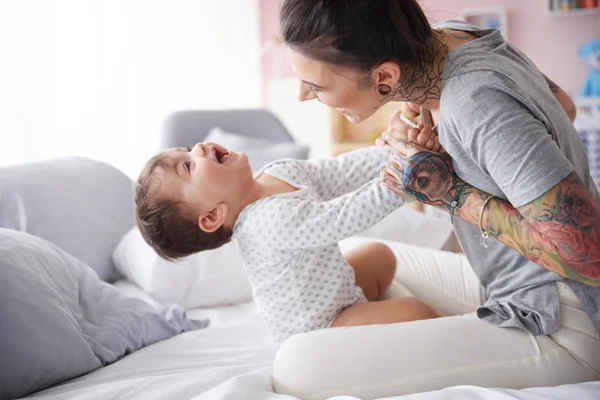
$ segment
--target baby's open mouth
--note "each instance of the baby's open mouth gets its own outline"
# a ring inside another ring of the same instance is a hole
[[[230,155],[230,151],[224,152],[217,150],[219,149],[213,148],[214,155],[216,159],[220,164],[224,164],[227,159],[228,159]]]

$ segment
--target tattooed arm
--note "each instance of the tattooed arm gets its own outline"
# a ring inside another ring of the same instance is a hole
[[[594,286],[600,286],[600,207],[576,173],[574,172],[538,198],[523,206],[516,208],[506,201],[493,198],[483,212],[482,227],[501,242],[517,251],[530,260],[545,268],[572,279]],[[489,195],[465,183],[455,174],[450,157],[446,154],[437,154],[426,151],[413,144],[406,145],[399,143],[386,170],[384,184],[398,194],[411,196],[424,203],[438,207],[471,224],[478,227],[480,212],[485,200]],[[450,206],[456,200],[457,206]]]
[[[577,113],[577,109],[574,103],[569,95],[565,92],[555,83],[546,76],[544,74],[544,77],[550,89],[563,108],[567,114],[572,123],[574,122]]]

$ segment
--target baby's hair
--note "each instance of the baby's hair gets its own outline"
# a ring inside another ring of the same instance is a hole
[[[155,193],[156,189],[152,190],[153,174],[157,167],[166,167],[160,154],[151,158],[142,171],[134,188],[135,212],[136,223],[144,239],[156,252],[159,256],[167,260],[173,260],[185,257],[195,253],[220,247],[231,240],[232,231],[222,226],[215,231],[210,233],[204,232],[198,225],[196,218],[183,201],[169,198],[167,194]]]

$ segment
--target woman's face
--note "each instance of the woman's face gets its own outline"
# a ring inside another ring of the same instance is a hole
[[[371,116],[384,104],[376,91],[376,86],[371,76],[364,73],[336,68],[333,70],[329,64],[308,58],[295,51],[291,51],[291,62],[295,73],[300,80],[299,100],[304,101],[316,99],[322,103],[337,110],[353,123],[359,123]]]

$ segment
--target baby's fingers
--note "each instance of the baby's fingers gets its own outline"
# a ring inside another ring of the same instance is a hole
[[[439,141],[439,137],[437,135],[435,138],[435,144],[434,149],[433,151],[437,153],[442,154],[446,152],[445,150]]]
[[[434,152],[439,153],[443,150],[442,146],[439,141],[439,137],[437,136],[435,136],[434,144],[433,149]]]
[[[408,141],[414,143],[418,143],[418,138],[420,133],[420,129],[418,128],[411,128],[408,132]]]
[[[428,150],[432,150],[433,146],[433,141],[436,136],[437,136],[435,132],[430,126],[426,125],[424,125],[421,129],[419,133],[416,138],[416,142],[427,149]],[[432,143],[431,146],[427,146],[431,139]]]
[[[430,137],[426,144],[424,146],[427,150],[432,151],[437,153],[436,148],[439,144],[438,142],[437,144],[436,137],[434,136],[432,137]]]
[[[420,117],[420,108],[417,104],[407,102],[403,102],[400,109],[403,115],[404,115],[410,119],[414,120]]]

